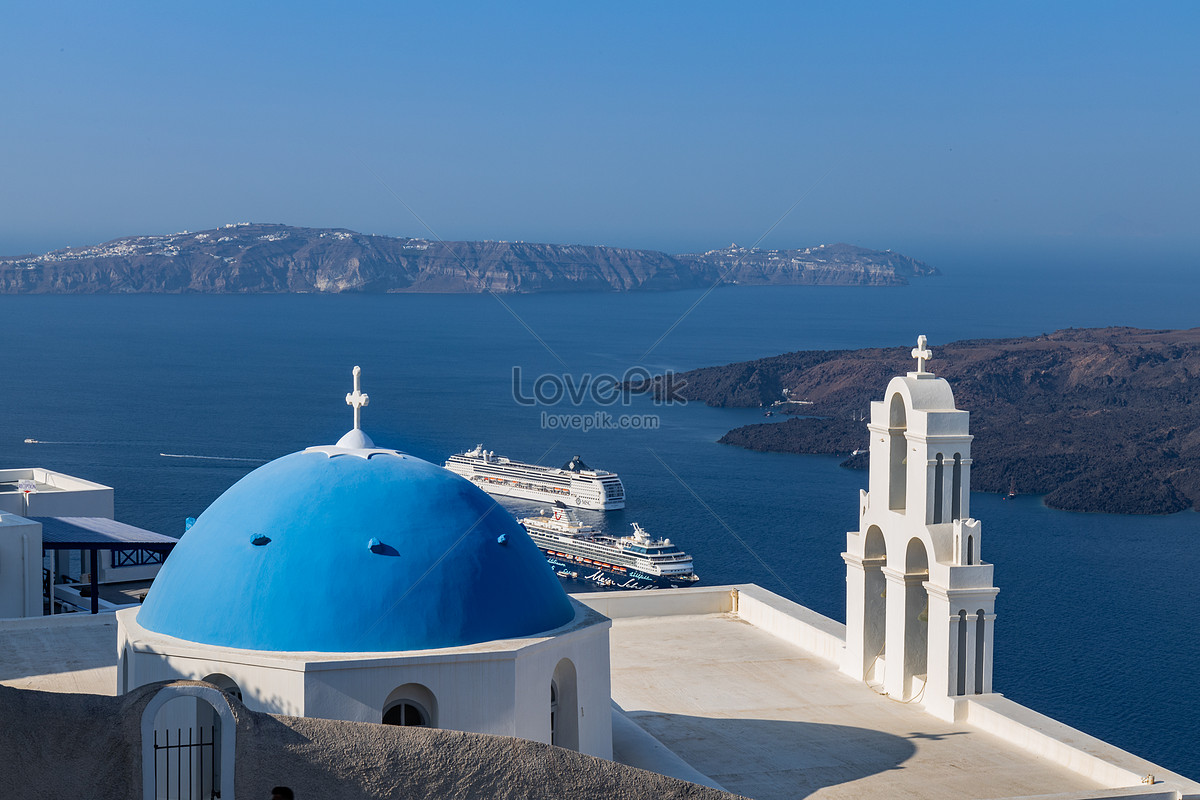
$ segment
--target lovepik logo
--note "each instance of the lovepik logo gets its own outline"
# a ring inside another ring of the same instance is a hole
[[[687,383],[669,371],[656,378],[644,367],[631,367],[620,376],[604,373],[595,375],[587,373],[577,377],[570,374],[541,373],[527,387],[521,368],[514,365],[512,372],[512,397],[520,405],[529,407],[534,405],[552,406],[565,403],[578,407],[588,400],[599,406],[630,405],[632,394],[652,393],[656,405],[685,405],[687,401],[680,393]]]

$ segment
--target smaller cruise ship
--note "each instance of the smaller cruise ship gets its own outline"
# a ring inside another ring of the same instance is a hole
[[[607,536],[599,528],[579,521],[566,509],[560,507],[537,516],[524,518],[519,521],[559,575],[575,574],[604,585],[630,588],[645,586],[688,586],[697,581],[692,558],[669,539],[652,537],[638,524],[634,522],[632,535],[621,537]]]
[[[625,508],[625,494],[623,485],[616,473],[590,468],[576,455],[560,468],[547,467],[520,462],[500,456],[478,444],[473,450],[451,456],[445,463],[446,468],[468,479],[490,494],[539,501],[547,501],[592,510],[615,510]]]

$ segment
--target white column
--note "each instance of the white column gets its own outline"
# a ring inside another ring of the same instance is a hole
[[[865,593],[866,577],[862,559],[858,556],[846,551],[841,555],[846,564],[846,650],[841,670],[857,680],[864,680],[866,669],[864,647],[866,622],[865,617]]]
[[[905,670],[905,646],[907,617],[905,572],[885,566],[882,570],[886,581],[886,664],[884,686],[888,694],[899,699],[904,699],[906,687]]]
[[[993,613],[984,614],[985,622],[983,652],[984,661],[982,673],[983,681],[983,687],[975,687],[985,693],[992,693],[992,674],[994,623],[997,616]]]
[[[957,614],[952,619],[949,598],[942,588],[925,581],[924,585],[928,598],[929,632],[925,697],[927,703],[934,695],[951,696],[956,694],[957,639],[956,631],[958,622]]]

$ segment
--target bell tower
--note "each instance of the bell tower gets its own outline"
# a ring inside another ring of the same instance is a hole
[[[969,412],[956,409],[950,384],[925,369],[932,355],[923,334],[912,352],[918,369],[889,381],[883,400],[871,402],[869,489],[860,493],[859,530],[849,532],[843,558],[847,566],[847,647],[842,670],[898,700],[922,702],[931,713],[952,721],[963,697],[991,692],[994,604],[993,567],[981,559],[981,524],[969,516],[970,456]]]

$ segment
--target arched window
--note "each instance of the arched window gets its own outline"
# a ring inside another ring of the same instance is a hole
[[[942,453],[936,454],[936,460],[934,480],[934,493],[932,522],[936,524],[942,522],[943,515],[944,461]]]
[[[403,726],[437,727],[437,701],[432,692],[422,684],[410,683],[401,686],[391,692],[383,705],[381,720],[383,724]]]
[[[977,610],[975,646],[975,680],[974,693],[983,694],[984,672],[984,652],[985,630],[986,623],[984,609]]]
[[[203,681],[214,685],[223,692],[237,698],[239,701],[243,699],[242,691],[236,682],[228,676],[220,673],[215,673],[207,676],[202,679]]]
[[[390,706],[383,714],[382,723],[389,725],[427,727],[429,722],[427,713],[415,703],[407,701],[401,701]]]
[[[889,509],[902,512],[906,510],[907,488],[907,464],[906,411],[903,397],[898,393],[892,396],[889,413],[890,440],[889,445]]]
[[[957,678],[956,695],[961,696],[966,695],[967,642],[967,614],[965,610],[960,610],[957,635],[958,646],[957,659]]]
[[[952,508],[951,512],[952,520],[958,520],[961,515],[962,475],[962,459],[961,454],[955,452],[952,475]]]

